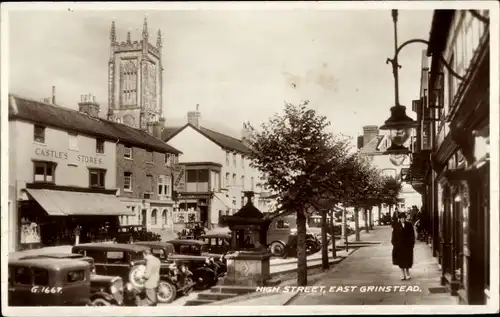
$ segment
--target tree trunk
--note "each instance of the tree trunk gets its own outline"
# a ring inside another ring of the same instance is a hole
[[[354,212],[355,230],[355,241],[360,241],[360,236],[359,219],[359,208],[357,207],[354,208]]]
[[[297,214],[297,266],[298,264],[297,271],[297,279],[298,277],[297,284],[299,286],[307,286],[307,266],[306,243],[306,218],[303,210],[298,210],[296,214]]]
[[[373,220],[373,207],[370,207],[369,212],[369,222],[370,230],[373,230],[374,225]]]
[[[369,231],[369,223],[368,214],[368,210],[365,206],[365,208],[363,208],[364,222],[365,232],[368,233]]]
[[[328,227],[327,218],[327,214],[326,210],[321,210],[322,223],[321,226],[322,257],[322,268],[326,270],[327,269],[329,268],[328,250],[327,235]]]
[[[345,245],[345,251],[347,252],[349,249],[348,245],[349,243],[348,238],[347,221],[346,216],[347,218],[347,212],[346,207],[343,208],[342,217],[342,234],[343,232],[341,239],[344,239]]]
[[[331,212],[330,215],[331,234],[332,248],[332,256],[334,260],[337,257],[336,252],[336,248],[335,229],[335,225],[334,216],[334,212]]]
[[[378,207],[378,225],[380,226],[382,225],[381,220],[382,215],[381,210],[381,204],[379,204]]]
[[[392,205],[389,205],[389,215],[391,216],[391,220],[393,215],[392,212]]]

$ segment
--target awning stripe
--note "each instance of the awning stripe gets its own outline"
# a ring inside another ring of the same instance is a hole
[[[40,204],[49,215],[54,216],[77,215],[132,215],[132,211],[126,208],[115,195],[104,194],[98,193],[80,192],[65,191],[44,189],[26,189],[29,195]]]

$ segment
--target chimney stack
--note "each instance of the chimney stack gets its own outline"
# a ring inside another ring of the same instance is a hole
[[[162,139],[162,135],[165,125],[165,120],[164,118],[160,118],[158,121],[154,122],[148,122],[147,125],[147,132],[153,136],[159,139]]]
[[[52,93],[51,102],[54,106],[56,103],[55,88],[55,86],[52,86]]]
[[[364,143],[363,145],[363,143],[364,139],[363,141],[364,137],[362,136],[358,136],[357,139],[357,148],[359,149],[363,148]]]
[[[196,127],[196,128],[200,128],[200,122],[201,114],[199,111],[199,104],[197,104],[196,107],[196,111],[189,111],[187,114],[188,119],[188,123]]]
[[[363,147],[365,146],[371,141],[379,135],[379,130],[378,126],[372,125],[368,125],[370,126],[364,126],[363,129]]]
[[[242,142],[246,145],[248,145],[252,135],[252,129],[250,123],[251,122],[244,122],[243,125],[243,127],[241,131],[241,138]]]
[[[85,95],[81,95],[81,99],[80,103],[78,103],[79,107],[79,111],[88,115],[92,117],[98,118],[99,116],[100,107],[99,103],[96,102],[96,97],[91,94],[90,93]]]

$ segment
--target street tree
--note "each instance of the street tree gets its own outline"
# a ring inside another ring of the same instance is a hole
[[[390,176],[385,176],[383,179],[383,188],[379,200],[380,204],[384,204],[389,206],[389,212],[391,215],[391,210],[394,205],[397,204],[399,195],[402,190],[402,183],[396,179]]]
[[[330,183],[330,173],[335,162],[332,162],[331,147],[333,143],[333,136],[325,130],[330,124],[325,117],[320,115],[313,109],[308,106],[308,100],[297,105],[286,103],[283,112],[275,115],[261,125],[261,129],[255,129],[250,139],[250,145],[252,149],[250,156],[252,166],[259,170],[267,181],[268,187],[274,192],[278,194],[278,202],[283,213],[295,213],[297,221],[297,233],[298,285],[303,286],[307,285],[306,232],[306,220],[310,211],[316,209],[315,203],[320,199],[321,192],[332,187]]]
[[[327,178],[323,182],[321,191],[319,194],[320,199],[312,202],[313,206],[321,215],[322,259],[322,265],[323,269],[329,268],[328,249],[328,241],[331,241],[332,247],[332,257],[336,258],[335,233],[334,218],[335,216],[333,211],[342,200],[345,193],[345,185],[346,179],[350,178],[351,169],[345,167],[348,162],[351,146],[348,138],[340,134],[336,134],[329,137],[328,156],[323,162],[325,168],[328,172]],[[328,215],[330,219],[329,223],[327,220]],[[329,233],[330,239],[327,238]]]
[[[347,194],[344,197],[343,205],[351,207],[354,207],[355,237],[356,242],[360,240],[359,212],[361,208],[365,208],[367,203],[371,197],[374,185],[374,179],[376,179],[377,170],[372,166],[370,160],[356,152],[351,155],[347,164],[351,170],[352,177],[348,180],[346,180],[346,188],[345,190]]]

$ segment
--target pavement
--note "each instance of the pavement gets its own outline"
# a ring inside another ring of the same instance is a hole
[[[271,305],[275,306],[292,305],[458,305],[457,299],[446,293],[431,293],[429,289],[442,290],[439,284],[440,270],[436,260],[432,255],[430,248],[424,242],[417,242],[414,251],[414,264],[411,272],[412,280],[401,281],[400,269],[392,264],[392,246],[390,242],[391,230],[390,226],[376,226],[370,233],[361,232],[361,239],[365,244],[323,275],[319,281],[310,286],[325,286],[325,291],[315,292],[294,292],[269,294],[265,296],[242,298],[237,302],[228,303],[229,305],[248,306],[254,306]],[[404,291],[392,291],[367,289],[366,286],[393,286],[405,286]],[[339,286],[350,286],[350,292],[337,292]],[[350,242],[354,242],[354,237],[349,237]]]

